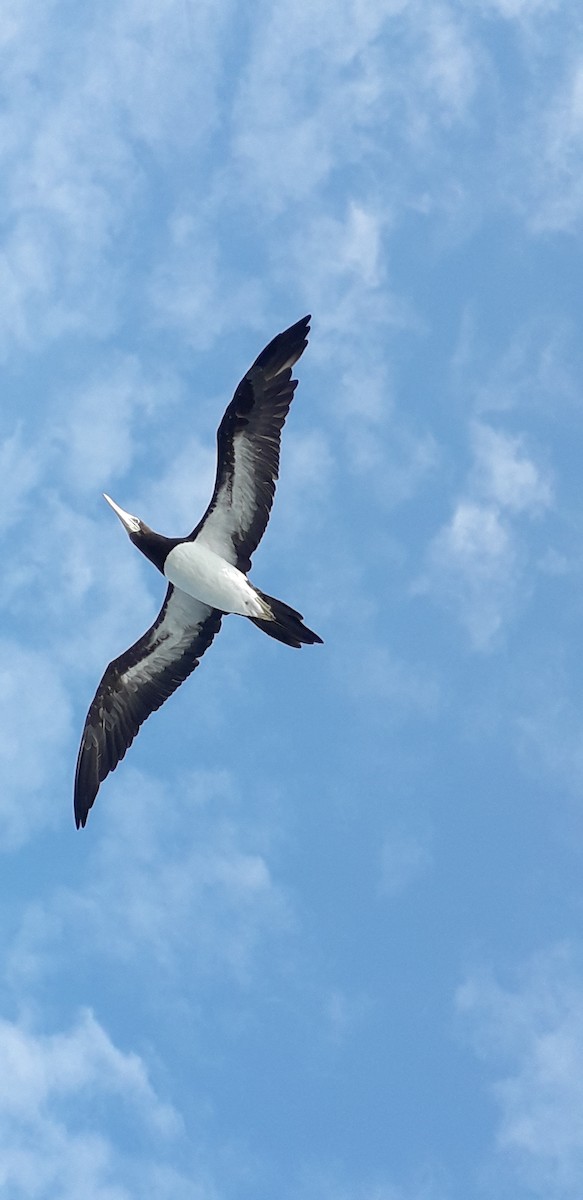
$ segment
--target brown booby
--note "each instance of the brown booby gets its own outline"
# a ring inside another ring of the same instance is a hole
[[[162,609],[151,627],[135,644],[108,665],[86,717],[77,763],[74,801],[75,825],[84,827],[102,781],[118,766],[146,718],[162,705],[195,668],[219,630],[223,616],[231,612],[247,617],[268,635],[292,647],[323,641],[303,623],[301,613],[257,589],[248,578],[252,556],[264,533],[272,506],[279,466],[281,432],[298,382],[292,378],[292,369],[306,348],[310,317],[306,316],[270,342],[240,382],[218,428],[218,459],[214,491],[207,511],[191,533],[183,538],[169,538],[157,533],[106,496],[132,541],[169,581]]]

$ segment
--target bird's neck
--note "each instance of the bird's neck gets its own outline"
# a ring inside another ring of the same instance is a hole
[[[164,564],[168,553],[183,539],[172,539],[159,534],[149,528],[130,535],[131,541],[153,564],[162,574],[164,570]]]

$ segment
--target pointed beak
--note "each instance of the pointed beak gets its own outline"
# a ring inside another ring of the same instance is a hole
[[[104,493],[104,497],[108,503],[112,508],[120,520],[128,535],[139,532],[140,528],[140,523],[138,518],[124,510],[113,501],[108,495]]]

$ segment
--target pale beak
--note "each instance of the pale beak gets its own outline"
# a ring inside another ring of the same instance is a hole
[[[104,497],[117,515],[128,534],[138,533],[140,529],[140,522],[138,518],[124,510],[113,501],[108,495],[104,493]]]

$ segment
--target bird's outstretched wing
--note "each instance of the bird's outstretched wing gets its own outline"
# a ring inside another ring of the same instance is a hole
[[[310,316],[308,315],[272,340],[259,356],[238,386],[218,429],[218,464],[213,495],[207,511],[189,537],[196,538],[244,572],[250,569],[251,557],[263,535],[270,515],[278,475],[281,433],[297,384],[292,378],[292,369],[307,345]]]
[[[100,683],[88,713],[81,741],[76,769],[74,807],[77,828],[84,826],[101,784],[124,756],[145,719],[162,705],[195,668],[220,628],[222,613],[200,602],[170,584],[161,610],[152,627],[128,650],[109,664]]]

